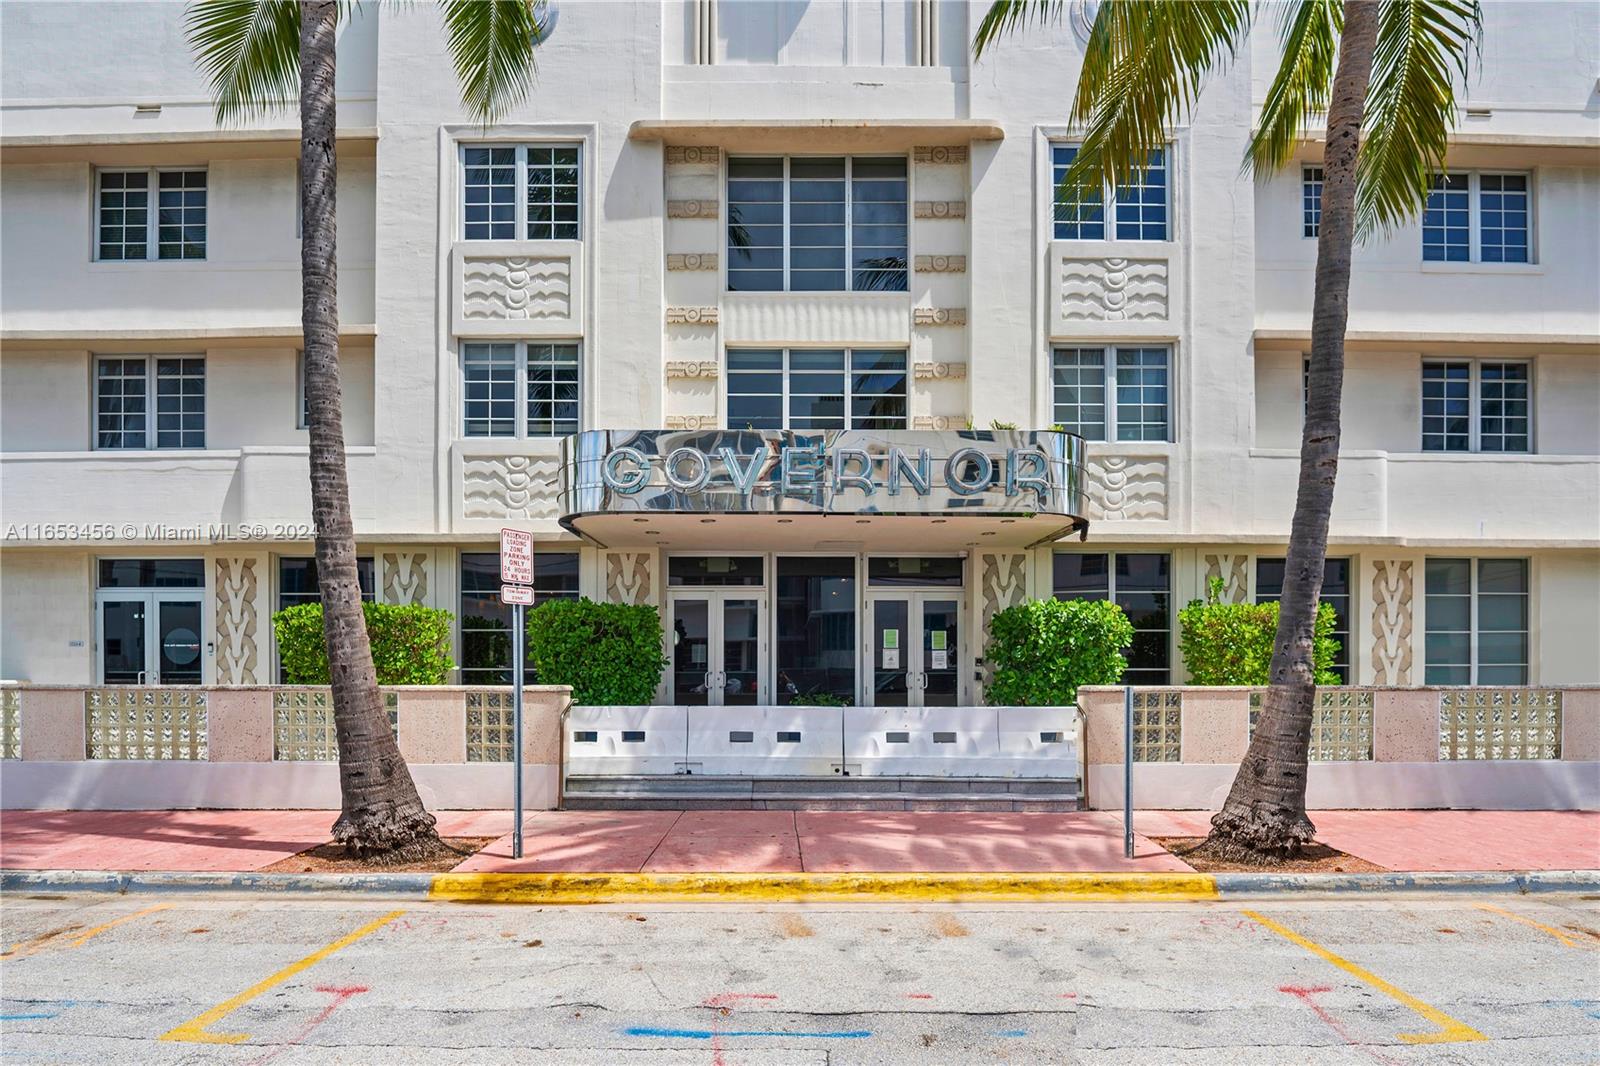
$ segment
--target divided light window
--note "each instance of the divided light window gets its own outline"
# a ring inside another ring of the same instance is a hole
[[[1334,657],[1332,668],[1339,678],[1339,684],[1348,684],[1351,675],[1350,664],[1351,629],[1350,625],[1352,589],[1350,579],[1351,567],[1349,558],[1326,558],[1320,602],[1333,606],[1335,617],[1335,628],[1332,635],[1339,643],[1339,648]],[[1256,603],[1277,602],[1281,600],[1286,559],[1282,558],[1257,558],[1256,563]]]
[[[205,448],[205,361],[203,357],[116,356],[95,359],[95,447],[99,449]]]
[[[730,157],[728,164],[728,289],[732,291],[907,291],[908,205],[907,161],[905,157],[835,157]]]
[[[1164,685],[1170,683],[1171,607],[1170,582],[1170,556],[1163,553],[1096,553],[1058,552],[1053,559],[1053,593],[1057,600],[1109,600],[1121,606],[1134,628],[1134,641],[1126,654],[1128,665],[1123,682],[1132,685]]]
[[[468,437],[535,437],[572,435],[579,431],[579,346],[575,343],[505,342],[462,344],[463,404],[463,434]]]
[[[1320,231],[1320,218],[1324,173],[1322,167],[1304,167],[1302,174],[1303,238],[1318,238]]]
[[[207,229],[207,172],[203,169],[141,169],[137,170],[100,170],[97,175],[97,258],[102,261],[145,260],[202,260],[206,258]]]
[[[907,351],[899,350],[729,349],[728,354],[728,428],[815,430],[842,429],[907,429]]]
[[[1433,175],[1423,220],[1423,261],[1519,263],[1530,263],[1530,176],[1525,173],[1495,173],[1461,172]]]
[[[309,603],[320,603],[320,585],[315,557],[283,557],[278,558],[277,611]],[[366,602],[376,602],[374,556],[358,556],[356,561],[359,587],[361,599]],[[281,661],[278,668],[279,683],[287,683],[287,678]]]
[[[1163,347],[1094,347],[1056,348],[1053,354],[1054,423],[1091,441],[1165,441],[1169,440],[1170,349]]]
[[[1527,685],[1529,680],[1529,566],[1527,559],[1428,559],[1425,565],[1426,664],[1425,685]]]
[[[511,684],[511,609],[501,602],[498,552],[462,552],[460,556],[460,618],[461,652],[460,681],[461,685],[502,685]],[[575,552],[535,552],[534,557],[534,594],[536,606],[553,599],[578,599],[579,554]],[[535,682],[531,645],[526,650],[525,683]]]
[[[1531,368],[1528,362],[1455,360],[1447,361],[1424,361],[1422,368],[1422,447],[1424,451],[1493,452],[1525,453],[1531,451]]]
[[[1112,189],[1108,187],[1079,197],[1062,187],[1062,180],[1078,152],[1078,145],[1057,144],[1052,146],[1053,208],[1053,237],[1058,240],[1127,240],[1164,241],[1169,239],[1169,198],[1168,149],[1156,149],[1149,154],[1146,168],[1133,174],[1130,184]],[[1110,204],[1111,232],[1107,226],[1106,204]]]
[[[518,145],[510,146],[462,146],[463,236],[469,240],[578,240],[580,235],[580,148],[576,145]]]

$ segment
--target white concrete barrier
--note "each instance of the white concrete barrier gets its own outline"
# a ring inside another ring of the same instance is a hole
[[[567,718],[565,742],[568,774],[583,776],[626,775],[668,775],[683,772],[686,759],[687,715],[689,708],[682,706],[595,706],[573,705]]]
[[[696,774],[746,776],[836,776],[842,753],[842,708],[806,706],[687,707],[687,760],[689,772]]]

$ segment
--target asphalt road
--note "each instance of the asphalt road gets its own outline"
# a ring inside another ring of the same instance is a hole
[[[6,897],[0,910],[0,1061],[64,1063],[640,1064],[1081,1063],[1592,1063],[1600,1061],[1600,913],[1595,902],[1572,897],[1354,899],[1317,902],[941,906],[690,906],[553,908],[140,894],[126,897]]]

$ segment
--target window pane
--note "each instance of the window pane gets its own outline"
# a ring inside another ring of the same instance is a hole
[[[146,425],[148,416],[147,361],[143,357],[98,359],[96,367],[96,447],[107,449],[141,449],[147,447]]]
[[[1485,559],[1478,562],[1479,582],[1478,591],[1480,595],[1500,593],[1526,595],[1528,591],[1528,565],[1525,559]]]
[[[496,552],[462,552],[461,557],[460,609],[459,613],[462,644],[461,680],[463,684],[511,684],[511,640],[510,609],[500,602],[499,558]],[[534,592],[536,605],[552,599],[578,599],[578,554],[574,552],[536,552],[534,556]],[[524,681],[529,683],[536,681],[530,646],[526,655]]]
[[[906,556],[902,557],[872,557],[868,559],[868,581],[870,586],[886,587],[937,586],[959,588],[963,582],[964,565],[961,557],[943,556]]]
[[[851,429],[904,429],[907,425],[907,353],[902,350],[855,350],[850,353],[851,367]]]
[[[98,256],[103,260],[146,259],[148,254],[149,192],[149,175],[144,172],[102,172],[99,176]]]
[[[1053,352],[1054,423],[1091,441],[1106,441],[1106,404],[1105,351],[1100,348],[1061,348]]]
[[[670,586],[722,586],[726,585],[759,586],[764,582],[764,562],[760,556],[673,556],[668,559],[668,582]]]
[[[205,448],[204,420],[205,410],[205,359],[198,357],[184,358],[164,358],[156,360],[157,410],[156,447],[161,448]]]
[[[1116,352],[1116,436],[1119,441],[1164,441],[1168,439],[1168,351],[1164,348],[1118,348]]]
[[[784,352],[780,349],[730,349],[728,353],[728,427],[734,429],[784,429],[783,390]]]
[[[1057,599],[1106,599],[1109,594],[1109,556],[1102,553],[1061,552],[1053,556],[1053,593]]]
[[[200,559],[166,558],[148,559],[99,559],[98,586],[102,588],[200,588],[204,586],[205,562]]]
[[[784,167],[782,158],[730,158],[728,164],[728,287],[730,291],[781,291],[784,287]]]
[[[579,238],[579,147],[574,145],[561,147],[531,146],[526,149],[527,159],[525,190],[527,201],[527,238],[533,240],[575,240]]]
[[[516,345],[512,343],[474,343],[463,345],[463,433],[469,437],[511,437],[516,435]]]
[[[908,287],[907,260],[907,188],[906,161],[903,156],[886,158],[856,158],[851,160],[851,201],[853,268],[852,288],[857,291],[906,291]]]
[[[1466,559],[1428,559],[1425,564],[1426,658],[1425,684],[1471,684],[1471,638],[1470,627],[1471,561]]]
[[[510,240],[516,237],[516,149],[512,147],[468,147],[463,149],[464,238],[471,240]]]
[[[1167,174],[1165,150],[1157,149],[1150,153],[1146,167],[1133,175],[1131,184],[1118,188],[1115,195],[1116,235],[1118,240],[1140,240],[1163,241],[1167,239]]]
[[[1530,412],[1529,365],[1525,363],[1486,362],[1480,364],[1479,448],[1486,452],[1526,452],[1530,450]]]
[[[1486,262],[1513,262],[1524,263],[1529,261],[1529,212],[1527,175],[1513,174],[1484,174],[1479,176],[1480,245],[1481,259]]]
[[[780,704],[824,693],[854,703],[856,658],[855,640],[856,612],[855,558],[851,557],[798,557],[778,559],[774,618],[776,634],[776,698]]]
[[[1076,157],[1078,149],[1077,145],[1056,145],[1052,147],[1053,213],[1054,238],[1060,240],[1103,240],[1105,236],[1103,193],[1099,188],[1076,191],[1062,186],[1069,166]]]
[[[1468,261],[1470,248],[1469,223],[1468,178],[1466,174],[1433,175],[1423,218],[1423,260],[1428,261]]]
[[[1335,626],[1332,636],[1340,643],[1333,660],[1333,670],[1339,677],[1339,683],[1348,684],[1350,675],[1350,609],[1351,605],[1350,562],[1349,558],[1327,558],[1325,563],[1321,602],[1334,608]],[[1281,598],[1286,559],[1261,557],[1256,560],[1256,603],[1276,602]]]
[[[531,344],[527,344],[527,416],[526,435],[531,436],[564,436],[579,433],[579,364],[578,347],[574,344]]]
[[[163,259],[204,259],[206,254],[207,207],[206,202],[206,173],[202,171],[165,171],[158,174],[158,258]]]
[[[1422,439],[1424,451],[1467,451],[1470,447],[1470,390],[1471,364],[1466,362],[1424,362],[1422,370]]]
[[[1319,167],[1305,167],[1302,173],[1303,237],[1316,238],[1320,231],[1320,219],[1323,178],[1323,169]]]

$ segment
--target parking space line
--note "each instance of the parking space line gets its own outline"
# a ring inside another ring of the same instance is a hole
[[[406,912],[402,909],[395,910],[312,953],[215,1007],[163,1034],[159,1039],[163,1041],[227,1044],[241,1043],[249,1038],[247,1033],[215,1033],[207,1031],[209,1027],[244,1004],[323,959],[378,930]]]
[[[1398,1040],[1410,1044],[1485,1041],[1489,1039],[1486,1035],[1403,991],[1376,975],[1254,911],[1242,910],[1243,914],[1282,937],[1314,954],[1354,977],[1375,988],[1417,1013],[1440,1028],[1434,1033],[1397,1033]]]
[[[1567,946],[1581,950],[1591,946],[1554,927],[1530,919],[1507,909],[1490,904],[1478,903],[1477,909],[1496,913],[1549,934]]]
[[[71,948],[77,948],[89,940],[111,928],[144,915],[168,909],[173,905],[169,903],[162,903],[142,909],[92,928],[80,934],[71,940],[67,946]]]

